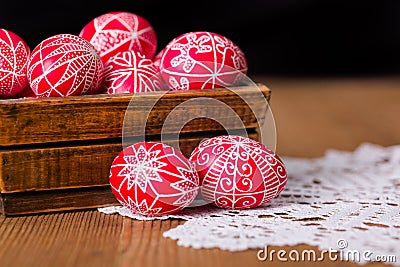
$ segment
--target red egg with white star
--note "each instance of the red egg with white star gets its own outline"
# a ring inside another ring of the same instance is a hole
[[[93,94],[97,93],[103,78],[103,64],[98,54],[92,45],[87,41],[79,36],[68,34],[60,34],[50,37],[44,40],[34,49],[28,62],[27,73],[29,82],[32,89],[36,96],[41,97],[52,97],[54,96],[61,97],[86,94]]]
[[[161,216],[176,213],[188,206],[195,198],[198,192],[199,182],[199,177],[193,165],[186,157],[173,147],[162,143],[154,142],[139,142],[126,147],[114,160],[110,169],[109,181],[113,194],[120,203],[135,213],[146,216]]]
[[[101,15],[93,19],[83,27],[79,35],[90,42],[95,48],[104,62],[119,52],[133,50],[141,52],[148,58],[152,59],[156,53],[157,45],[157,38],[155,30],[149,21],[142,16],[129,12],[114,11]]]
[[[8,98],[15,97],[24,90],[28,84],[26,69],[28,60],[30,55],[30,49],[24,40],[18,35],[10,30],[0,29],[0,98]]]
[[[287,183],[287,173],[283,161],[272,151],[260,143],[252,139],[246,137],[231,135],[219,136],[208,139],[199,144],[193,151],[189,159],[194,165],[199,174],[201,190],[201,195],[206,202],[211,203],[221,208],[232,209],[240,209],[253,208],[268,202],[279,195]]]
[[[120,52],[116,55],[110,58],[104,65],[104,78],[102,87],[109,94],[134,93],[157,91],[161,90],[161,83],[158,68],[154,65],[152,60],[145,57],[142,53],[135,51],[123,51],[125,52]]]
[[[232,41],[226,37],[216,33],[210,32],[201,31],[197,32],[191,32],[183,34],[173,39],[165,48],[160,61],[160,70],[164,79],[171,89],[176,90],[208,89],[213,88],[233,86],[240,83],[247,73],[248,67],[247,60],[242,50]]]

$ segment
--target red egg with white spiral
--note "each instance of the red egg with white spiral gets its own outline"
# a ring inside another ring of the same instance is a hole
[[[221,208],[234,209],[243,209],[256,207],[268,202],[279,195],[287,183],[287,173],[283,162],[278,155],[260,143],[252,139],[246,137],[231,135],[219,136],[208,139],[197,146],[191,154],[190,161],[194,164],[199,175],[201,188],[201,194],[206,202],[212,203]]]

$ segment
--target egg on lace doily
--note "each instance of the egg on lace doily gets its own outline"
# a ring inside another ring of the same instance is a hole
[[[153,64],[152,60],[147,58],[140,52],[132,50],[133,51],[126,51],[117,53],[117,54],[109,59],[104,65],[104,78],[102,86],[102,91],[105,91],[109,94],[132,93],[155,91],[161,90],[162,86],[162,82],[158,74],[158,68]]]
[[[102,81],[103,75],[103,64],[98,54],[92,45],[86,40],[76,35],[68,34],[59,34],[47,38],[34,48],[29,59],[27,69],[27,73],[30,86],[37,97],[51,97],[53,96],[60,97],[87,94],[93,94],[97,93]]]
[[[161,59],[155,58],[156,63],[159,59],[160,71],[165,81],[171,89],[176,90],[208,89],[213,88],[231,86],[238,84],[247,73],[248,67],[247,61],[245,55],[238,45],[226,37],[216,33],[203,31],[185,33],[173,39],[167,45],[161,52]]]
[[[84,26],[79,35],[93,44],[103,61],[104,63],[111,57],[122,51],[128,51],[133,50],[142,52],[146,57],[152,59],[156,53],[157,45],[157,39],[155,31],[153,27],[148,20],[141,16],[128,12],[115,11],[101,15],[93,19]]]
[[[224,135],[211,138],[199,144],[193,151],[189,159],[195,166],[199,174],[201,191],[201,195],[206,202],[212,203],[221,208],[236,209],[253,208],[265,203],[278,196],[285,186],[287,181],[287,173],[284,164],[278,155],[260,143],[252,139],[246,137],[231,135]]]
[[[165,47],[164,49],[157,53],[155,57],[154,56],[153,61],[154,67],[155,65],[158,69],[158,71],[161,63],[161,59],[163,54],[165,50]]]
[[[20,93],[27,87],[28,83],[26,68],[30,53],[30,49],[23,39],[12,31],[4,29],[0,29],[0,98],[8,98],[17,96]]]
[[[185,208],[194,200],[197,195],[199,187],[199,180],[198,175],[192,163],[181,153],[173,147],[162,143],[154,142],[139,142],[125,148],[114,160],[111,166],[109,180],[112,191],[116,198],[121,204],[137,214],[148,216],[161,216],[175,213]]]

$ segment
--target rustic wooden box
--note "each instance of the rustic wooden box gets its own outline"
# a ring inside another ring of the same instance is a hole
[[[102,207],[118,204],[109,187],[109,169],[114,158],[122,149],[122,131],[125,113],[132,98],[131,94],[115,95],[99,95],[78,96],[61,98],[0,100],[0,212],[5,215],[18,215]],[[266,112],[271,93],[265,85],[259,84],[257,89],[245,86],[235,88],[235,92],[225,89],[159,92],[144,93],[136,95],[142,104],[134,107],[135,120],[147,119],[145,139],[159,141],[164,120],[172,109],[187,100],[200,97],[207,97],[221,101],[231,107],[241,119],[249,137],[259,141],[258,123],[253,112],[255,107],[262,112]],[[187,123],[180,133],[179,147],[187,157],[202,139],[227,133],[226,129],[234,130],[243,126],[235,124],[225,125],[225,129],[218,123],[206,118],[198,118]],[[144,112],[146,105],[161,95],[165,94],[160,98],[148,117]],[[192,113],[205,108],[195,104],[183,112]],[[128,135],[133,136],[142,134],[139,128],[132,127]],[[220,106],[208,106],[208,108],[219,112]],[[243,96],[252,103],[252,109],[243,100]],[[260,99],[260,89],[264,97]],[[228,122],[231,114],[226,114]]]

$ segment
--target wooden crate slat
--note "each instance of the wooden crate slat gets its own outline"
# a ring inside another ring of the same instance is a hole
[[[102,187],[95,187],[71,189],[46,191],[1,194],[0,205],[1,213],[6,216],[19,215],[23,215],[72,210],[78,210],[108,206],[119,205],[109,186],[104,186]]]
[[[121,95],[92,95],[61,98],[29,99],[0,100],[0,146],[7,146],[81,140],[91,140],[121,137],[125,112],[132,98],[131,94]],[[211,90],[171,91],[166,92],[152,92],[135,95],[139,104],[129,108],[130,119],[126,135],[139,136],[143,134],[141,125],[147,120],[146,135],[155,135],[160,134],[164,120],[175,106],[192,98],[209,97],[224,102],[236,112],[235,117],[228,113],[225,121],[231,121],[233,125],[223,125],[228,128],[242,128],[233,119],[239,116],[242,120],[246,128],[254,128],[257,124],[253,111],[236,93],[226,89],[215,89]],[[271,91],[265,85],[259,85],[259,89],[248,87],[237,87],[236,92],[252,101],[252,109],[262,112],[265,108],[266,104],[265,99],[269,100]],[[181,133],[224,130],[218,123],[213,123],[205,119],[198,119],[187,124]],[[206,107],[194,105],[190,110],[181,110],[176,112],[182,116],[193,115],[200,109],[208,108],[218,114],[224,114],[220,106],[210,106]],[[157,103],[149,117],[146,111],[161,94],[165,94]],[[172,124],[163,130],[174,132],[179,125]],[[260,88],[265,98],[260,98]]]
[[[60,188],[79,187],[84,187],[96,185],[107,185],[109,169],[114,158],[122,150],[122,146],[119,142],[114,144],[94,145],[36,149],[23,149],[0,152],[2,166],[0,170],[0,175],[2,178],[0,182],[0,191],[4,193],[30,191],[37,190],[48,190]]]

